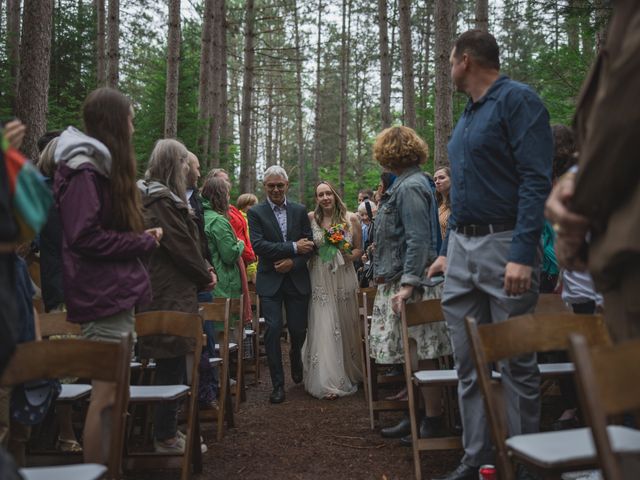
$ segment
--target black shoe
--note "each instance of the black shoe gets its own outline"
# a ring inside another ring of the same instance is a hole
[[[276,404],[281,403],[285,400],[285,394],[283,386],[277,386],[275,387],[274,387],[269,399],[272,404]]]
[[[430,438],[436,438],[445,436],[445,433],[443,429],[443,420],[441,416],[433,417],[428,417],[424,416],[421,421],[419,431],[419,438],[423,439]],[[404,446],[412,446],[412,437],[410,433],[409,435],[405,436],[400,439],[400,444]]]
[[[294,383],[298,384],[303,381],[303,367],[300,352],[295,353],[292,349],[289,353],[290,359],[291,376]]]
[[[432,477],[432,480],[476,480],[478,477],[478,473],[479,467],[474,467],[461,463],[455,470],[449,473],[444,476],[438,477]]]
[[[387,438],[401,438],[411,433],[410,418],[406,416],[396,425],[390,427],[382,428],[380,432],[382,437]]]

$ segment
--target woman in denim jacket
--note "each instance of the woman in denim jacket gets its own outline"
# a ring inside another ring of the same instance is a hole
[[[412,129],[402,126],[387,128],[377,136],[373,149],[374,157],[382,167],[397,175],[395,181],[383,194],[376,219],[374,269],[374,277],[378,286],[373,311],[370,335],[370,354],[378,364],[396,364],[404,362],[400,322],[400,307],[403,300],[414,301],[441,298],[441,286],[427,287],[420,284],[425,270],[437,256],[437,234],[438,224],[437,205],[432,187],[419,166],[427,161],[428,146]],[[419,360],[423,361],[422,368],[435,368],[434,358],[452,354],[445,321],[410,328],[410,334],[417,342]],[[422,421],[420,432],[422,438],[439,435],[441,428],[440,392],[436,390],[426,395],[426,416]],[[382,435],[388,437],[404,437],[403,443],[411,442],[409,422],[407,418],[394,427],[382,430]]]

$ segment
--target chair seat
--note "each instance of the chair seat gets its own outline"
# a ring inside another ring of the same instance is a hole
[[[414,372],[413,376],[414,378],[414,383],[419,384],[435,384],[454,385],[458,383],[457,371],[454,369],[446,369],[442,370],[425,370]],[[497,380],[501,378],[501,373],[492,370],[492,378]]]
[[[20,469],[20,473],[25,480],[97,480],[103,477],[108,470],[104,465],[96,464],[79,464],[77,465],[54,466],[48,467],[36,467]]]
[[[591,433],[589,427],[569,430],[520,435],[508,438],[505,443],[515,456],[525,459],[534,464],[544,468],[561,468],[565,465],[569,466],[596,463],[596,452]],[[620,453],[640,452],[640,431],[623,426],[611,425],[607,429],[614,451]]]
[[[142,363],[137,361],[132,361],[130,364],[131,371],[132,370],[139,369],[142,367]]]
[[[130,402],[166,401],[175,400],[185,395],[189,391],[189,387],[185,385],[155,385],[151,386],[130,386]]]
[[[261,324],[261,325],[266,323],[266,321],[264,317],[260,317],[259,320],[259,324]]]
[[[92,386],[87,384],[62,384],[61,392],[57,400],[57,401],[62,402],[66,402],[75,401],[88,395],[92,391]]]
[[[213,357],[208,359],[211,366],[220,366],[222,363],[223,359],[218,357]]]
[[[538,365],[540,372],[542,376],[558,376],[571,375],[575,372],[575,368],[574,364],[570,362],[564,363],[543,363]]]
[[[234,352],[238,350],[238,345],[235,343],[231,342],[230,344],[229,342],[229,351],[230,353]],[[215,349],[218,351],[220,350],[220,346],[217,342],[215,345]]]

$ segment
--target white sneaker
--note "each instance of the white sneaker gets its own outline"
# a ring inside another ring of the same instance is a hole
[[[205,444],[202,436],[200,436],[200,443],[201,453],[205,454],[208,450],[208,448],[206,444]],[[182,432],[179,429],[176,433],[176,437],[183,438],[181,439],[186,440],[186,435]]]
[[[160,441],[154,438],[154,449],[156,453],[175,454],[175,455],[184,454],[185,450],[185,437],[177,434],[173,443],[168,443],[164,441]]]

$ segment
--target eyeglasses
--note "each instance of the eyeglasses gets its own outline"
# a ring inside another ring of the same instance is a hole
[[[265,184],[266,189],[271,191],[272,190],[283,190],[286,188],[287,184],[285,183],[279,183],[275,184],[271,183],[266,183],[268,184]]]

